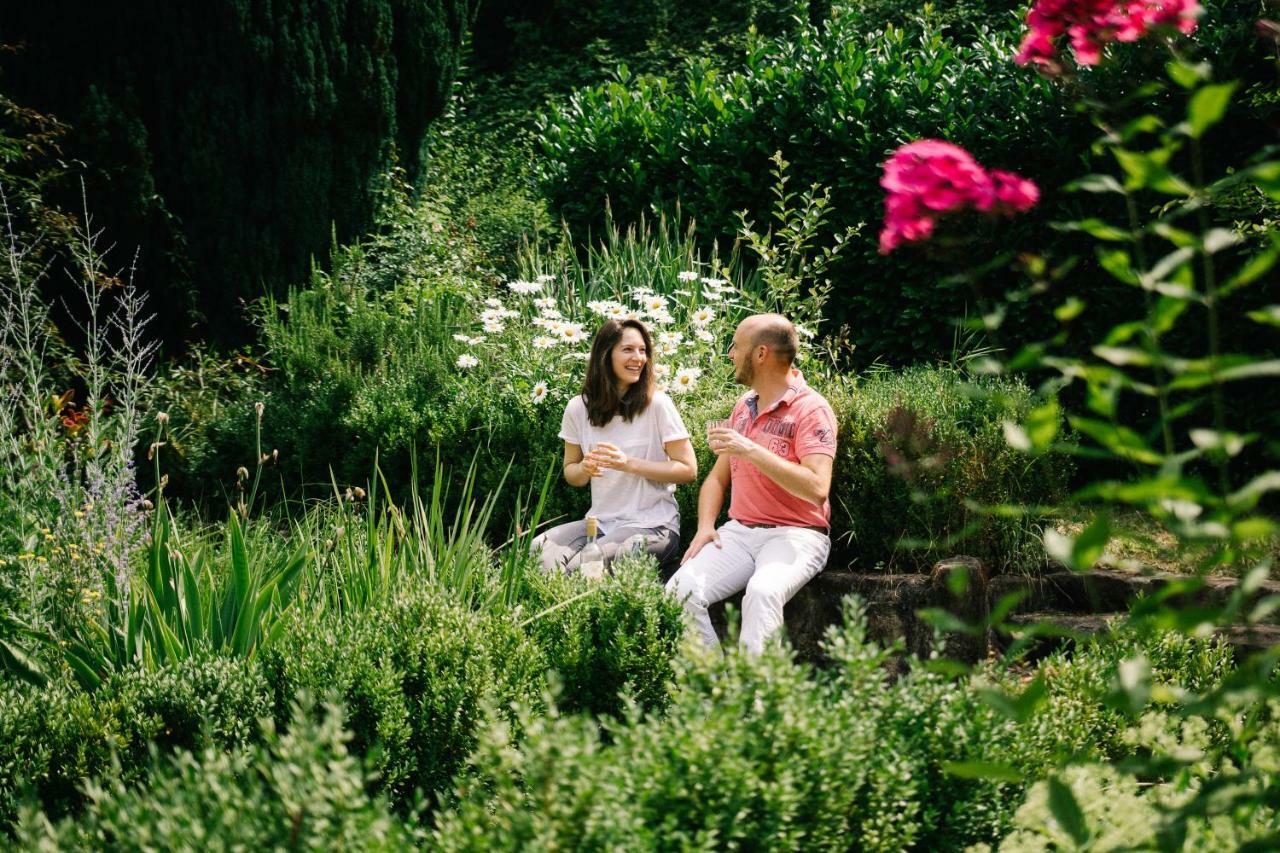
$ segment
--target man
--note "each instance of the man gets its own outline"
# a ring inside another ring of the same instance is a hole
[[[728,426],[718,425],[708,430],[708,444],[718,458],[699,493],[697,532],[667,588],[683,601],[704,644],[719,649],[718,640],[708,616],[707,606],[746,589],[742,606],[741,645],[756,654],[783,623],[783,607],[803,585],[823,569],[830,551],[830,506],[828,497],[836,448],[836,422],[828,401],[807,386],[801,373],[792,367],[799,343],[794,326],[780,314],[750,316],[737,327],[728,355],[735,365],[736,381],[752,389],[737,402]],[[730,521],[718,530],[714,526],[723,505],[726,488],[731,490]]]

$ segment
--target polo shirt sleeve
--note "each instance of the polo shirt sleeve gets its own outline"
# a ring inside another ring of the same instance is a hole
[[[656,394],[655,399],[658,428],[662,444],[682,439],[688,439],[690,435],[671,397],[665,394]]]
[[[812,454],[820,454],[832,457],[836,456],[837,438],[836,418],[830,406],[824,399],[810,408],[799,420],[796,443],[796,453],[799,458]]]
[[[567,443],[582,446],[582,429],[585,413],[585,405],[580,395],[576,396],[569,401],[565,408],[562,418],[559,437]]]

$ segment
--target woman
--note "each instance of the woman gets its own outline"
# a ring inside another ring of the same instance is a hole
[[[565,442],[563,472],[565,480],[576,488],[590,484],[592,501],[589,515],[598,518],[600,536],[596,539],[608,563],[619,553],[642,547],[657,558],[660,566],[674,558],[679,549],[679,512],[674,496],[675,485],[692,482],[697,476],[697,461],[685,426],[669,395],[654,390],[650,335],[643,323],[633,319],[605,321],[593,341],[582,393],[566,405],[559,435]],[[544,569],[578,570],[579,553],[587,542],[585,519],[551,528],[536,539]]]

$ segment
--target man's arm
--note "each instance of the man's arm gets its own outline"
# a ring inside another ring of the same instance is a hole
[[[728,456],[720,455],[699,490],[698,509],[698,528],[681,561],[681,566],[695,556],[708,543],[714,543],[717,548],[722,547],[715,527],[715,523],[723,506],[724,498],[730,484],[730,466]]]
[[[799,463],[790,462],[778,456],[749,438],[729,429],[713,430],[710,439],[711,448],[722,460],[727,456],[733,456],[752,464],[772,481],[789,493],[820,506],[827,500],[831,483],[833,458],[823,453],[810,453],[802,457]]]

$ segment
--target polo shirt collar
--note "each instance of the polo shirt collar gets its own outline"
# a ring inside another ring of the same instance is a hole
[[[784,405],[790,405],[801,392],[807,389],[807,384],[800,370],[794,367],[789,370],[788,388],[780,398],[764,412],[758,412],[759,393],[753,390],[747,395],[746,402],[754,420],[762,414],[766,414]]]

